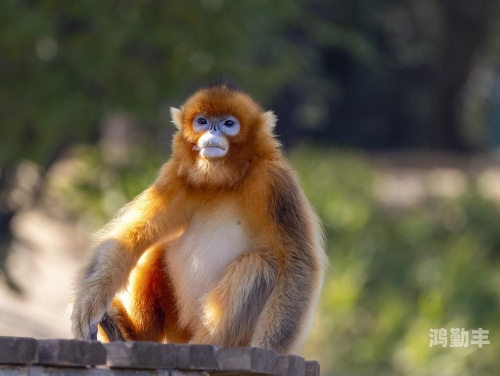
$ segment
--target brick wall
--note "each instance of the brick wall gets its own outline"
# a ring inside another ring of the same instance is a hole
[[[263,375],[292,376],[319,376],[319,363],[315,361],[306,361],[297,355],[279,355],[272,351],[258,348],[222,348],[210,345],[180,345],[143,342],[113,342],[108,344],[79,340],[37,340],[32,338],[0,337],[0,376],[64,376],[148,376],[159,375],[163,376],[204,375]]]

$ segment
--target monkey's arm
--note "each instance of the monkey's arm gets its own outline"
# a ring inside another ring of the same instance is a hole
[[[170,228],[171,222],[165,212],[170,200],[168,195],[155,184],[145,191],[118,213],[117,217],[108,224],[98,235],[98,240],[94,248],[94,252],[89,262],[83,269],[77,281],[72,314],[72,331],[75,338],[96,339],[97,333],[97,325],[108,308],[116,292],[126,284],[128,276],[139,258],[148,247],[157,241],[158,237]]]
[[[317,219],[291,170],[281,165],[270,171],[270,189],[268,199],[269,214],[275,226],[275,248],[280,257],[279,269],[277,282],[260,315],[251,342],[251,346],[261,347],[271,349],[283,354],[297,351],[308,330],[321,287],[326,263],[326,257],[324,253],[322,233]]]

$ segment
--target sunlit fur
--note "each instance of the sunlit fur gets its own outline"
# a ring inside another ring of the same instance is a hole
[[[297,179],[281,154],[280,145],[272,133],[277,118],[270,112],[265,112],[246,94],[221,84],[198,91],[179,109],[172,108],[172,119],[179,131],[174,136],[172,157],[162,168],[155,183],[123,209],[97,236],[92,256],[77,280],[72,317],[73,335],[78,338],[92,338],[92,329],[107,311],[108,318],[119,330],[125,339],[174,342],[209,343],[224,346],[257,346],[288,353],[297,351],[308,330],[321,287],[326,263],[319,222],[298,184]],[[192,127],[193,118],[201,114],[208,116],[234,116],[242,126],[237,136],[227,136],[230,147],[225,157],[209,159],[202,157],[195,146],[203,132],[195,132]],[[105,334],[100,331],[101,338],[106,339]]]

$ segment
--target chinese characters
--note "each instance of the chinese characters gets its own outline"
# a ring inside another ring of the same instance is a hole
[[[487,344],[490,344],[489,338],[489,330],[485,330],[481,328],[472,331],[472,339],[469,343],[469,331],[462,328],[451,328],[448,339],[448,330],[444,328],[437,329],[431,328],[429,331],[430,340],[429,347],[441,345],[443,347],[462,347],[467,347],[470,345],[476,345],[480,348]]]

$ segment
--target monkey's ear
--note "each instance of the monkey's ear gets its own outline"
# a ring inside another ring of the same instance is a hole
[[[267,111],[262,115],[263,117],[263,121],[264,125],[267,129],[271,131],[275,128],[277,120],[277,116],[271,111]]]
[[[172,120],[171,120],[174,125],[175,125],[177,129],[181,130],[182,126],[182,112],[180,109],[173,107],[171,107],[170,110]]]

